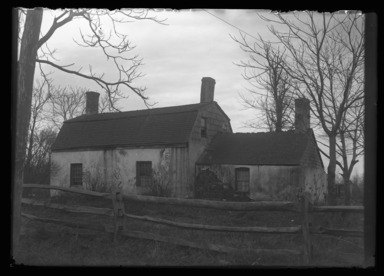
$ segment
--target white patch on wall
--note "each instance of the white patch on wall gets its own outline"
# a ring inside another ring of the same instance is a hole
[[[305,191],[309,192],[311,196],[311,198],[314,204],[321,204],[325,202],[327,193],[327,184],[326,175],[321,169],[317,169],[315,170],[306,170],[304,177],[305,177]]]
[[[160,156],[160,166],[167,172],[169,171],[169,167],[171,156],[171,148],[165,148],[160,151],[161,158]]]

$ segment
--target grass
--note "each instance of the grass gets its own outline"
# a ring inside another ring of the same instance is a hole
[[[75,229],[51,224],[47,224],[23,219],[23,234],[21,238],[21,246],[15,263],[36,266],[218,266],[298,266],[304,265],[302,258],[296,256],[263,254],[253,254],[248,251],[254,248],[270,248],[301,249],[303,245],[302,235],[293,234],[266,234],[226,233],[188,230],[133,220],[126,220],[126,229],[175,237],[197,242],[218,244],[244,249],[242,254],[226,254],[205,250],[195,249],[147,240],[119,237],[118,241],[114,243],[111,234],[93,231]],[[248,212],[228,211],[178,206],[172,206],[149,203],[125,202],[126,213],[149,216],[183,222],[217,225],[240,226],[291,226],[300,224],[300,215],[288,212]],[[362,239],[358,238],[332,237],[312,235],[314,257],[311,265],[318,266],[340,266],[345,267],[360,266],[363,260]],[[356,214],[343,215],[339,214],[312,214],[312,224],[331,227],[352,228],[363,229],[362,215]],[[59,218],[73,221],[102,222],[106,224],[112,224],[112,218],[69,213],[62,211],[23,205],[23,212],[43,217]],[[55,200],[63,204],[81,205],[111,208],[111,201],[91,197],[75,195]]]

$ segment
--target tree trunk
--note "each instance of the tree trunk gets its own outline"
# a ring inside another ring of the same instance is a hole
[[[351,185],[350,176],[348,175],[349,176],[344,176],[344,182],[345,198],[345,205],[347,205],[347,206],[351,204]]]
[[[278,132],[282,132],[282,123],[283,113],[282,104],[279,99],[276,99],[276,120],[275,131]]]
[[[36,122],[36,118],[34,115],[32,119],[32,124],[30,130],[28,146],[27,150],[26,163],[25,165],[27,166],[31,166],[30,165],[32,158],[33,145],[34,139],[34,134]]]
[[[15,259],[18,247],[21,224],[21,203],[24,165],[28,135],[28,130],[30,121],[33,85],[35,69],[35,62],[38,48],[37,48],[43,13],[43,9],[36,9],[32,10],[28,10],[26,15],[23,35],[21,40],[19,58],[17,66],[17,84],[15,132],[15,159],[13,181],[13,205],[12,252]]]
[[[336,205],[336,188],[335,184],[336,158],[336,135],[332,134],[330,135],[329,136],[329,162],[328,169],[327,173],[328,173],[327,179],[328,185],[328,204],[331,205]]]
[[[27,157],[26,155],[24,166],[23,181],[27,181],[28,183],[31,174],[32,162],[32,155],[34,139],[34,133],[36,121],[36,117],[32,119],[32,124],[30,129],[28,145],[27,146]]]

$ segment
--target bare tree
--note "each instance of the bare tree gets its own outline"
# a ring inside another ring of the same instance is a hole
[[[53,129],[49,127],[47,127],[36,131],[34,134],[32,149],[31,158],[28,164],[26,164],[24,174],[24,182],[30,183],[49,184],[50,169],[51,165],[49,158],[49,154],[52,146],[57,136],[57,132]]]
[[[51,82],[48,78],[44,78],[44,80],[41,84],[38,80],[36,85],[33,90],[32,101],[31,114],[31,118],[29,126],[29,135],[27,149],[27,154],[25,164],[25,168],[31,169],[31,163],[33,155],[34,144],[34,140],[36,132],[39,131],[39,126],[44,117],[45,109],[46,105],[51,97],[50,89],[51,87]]]
[[[342,175],[344,184],[345,198],[345,204],[350,206],[351,200],[351,177],[353,170],[354,166],[359,162],[359,158],[364,154],[364,104],[362,100],[352,107],[345,113],[345,117],[342,121],[342,125],[340,130],[339,139],[339,143],[337,143],[337,152],[340,157],[341,155],[342,162],[338,162],[338,165],[342,171]]]
[[[48,120],[53,124],[57,131],[60,129],[64,121],[74,118],[81,115],[85,114],[86,106],[86,93],[88,90],[87,88],[75,87],[67,87],[63,88],[59,87],[52,87],[51,98],[50,96],[49,105],[50,110],[47,115]],[[99,113],[112,112],[116,112],[118,101],[121,99],[115,98],[110,99],[108,94],[104,94],[100,100],[99,109]]]
[[[19,22],[17,27],[18,35],[17,76],[16,116],[15,137],[15,158],[13,192],[13,232],[12,243],[13,255],[18,245],[20,228],[21,194],[22,196],[23,173],[31,111],[32,96],[35,67],[36,63],[76,76],[95,82],[109,97],[112,106],[112,99],[125,97],[124,88],[137,95],[148,105],[148,98],[144,95],[145,88],[136,87],[131,83],[142,75],[138,71],[142,61],[136,56],[128,56],[133,48],[126,35],[119,32],[119,25],[136,20],[148,19],[159,23],[163,23],[155,17],[149,15],[147,10],[117,10],[113,11],[88,9],[70,9],[62,10],[54,19],[51,26],[45,34],[41,34],[41,25],[43,17],[43,9],[41,8],[27,10],[18,8],[14,10],[14,16],[18,16]],[[53,61],[55,50],[51,50],[47,44],[53,35],[60,31],[61,27],[70,23],[76,20],[84,20],[87,24],[87,30],[80,30],[81,42],[76,42],[83,47],[99,48],[104,55],[114,63],[116,70],[116,79],[105,80],[103,73],[96,74],[89,65],[89,73],[82,72],[82,68],[73,68],[75,63],[59,64]],[[106,25],[110,29],[103,29]]]
[[[107,94],[105,94],[101,97],[99,107],[99,113],[114,112],[116,107],[118,109],[119,109],[118,105],[119,99],[117,98],[110,99]]]
[[[148,10],[144,9],[131,9],[108,11],[110,10],[84,9],[66,9],[55,17],[51,26],[45,35],[39,40],[40,56],[35,60],[39,63],[72,75],[84,78],[95,82],[109,96],[111,108],[114,108],[113,103],[113,99],[117,99],[126,98],[127,96],[123,89],[127,89],[141,98],[148,107],[150,104],[144,93],[146,89],[143,87],[137,87],[131,84],[143,75],[138,70],[142,64],[142,60],[136,55],[130,55],[135,46],[129,41],[127,35],[121,34],[119,28],[123,24],[131,22],[134,20],[151,20],[163,24],[163,20],[156,19],[156,16],[150,16]],[[105,80],[104,72],[98,74],[93,71],[92,66],[89,66],[88,73],[83,72],[83,68],[74,68],[75,63],[63,65],[55,63],[53,57],[56,51],[49,48],[46,44],[52,36],[55,33],[63,26],[75,20],[82,20],[87,23],[88,29],[79,29],[80,41],[73,39],[79,47],[95,48],[99,48],[107,59],[112,61],[115,66],[116,71],[114,80]]]
[[[50,100],[50,111],[48,115],[49,119],[58,131],[61,127],[63,122],[65,121],[81,115],[85,113],[85,92],[88,90],[85,88],[75,88],[71,87],[67,88],[55,87],[52,92],[52,96]]]
[[[255,89],[248,89],[250,95],[239,94],[244,107],[262,111],[262,124],[253,121],[245,123],[247,126],[259,128],[265,126],[271,131],[281,132],[284,129],[292,128],[293,94],[293,90],[294,84],[291,78],[284,70],[285,60],[285,50],[276,49],[272,47],[272,43],[264,40],[261,36],[252,43],[248,42],[245,35],[241,31],[239,40],[233,36],[230,37],[241,46],[240,47],[245,53],[249,54],[249,60],[246,62],[242,61],[237,65],[244,68],[243,78],[249,82]]]
[[[313,12],[308,12],[293,13],[288,15],[276,14],[273,19],[260,15],[265,21],[277,24],[280,28],[269,27],[270,31],[287,50],[287,62],[286,71],[301,87],[302,94],[309,97],[313,106],[312,110],[328,139],[329,151],[327,155],[329,157],[328,174],[328,198],[329,204],[336,204],[335,177],[337,154],[337,145],[336,141],[341,129],[345,115],[349,108],[364,97],[362,86],[364,79],[364,19],[359,13],[341,14],[322,14],[318,16]]]
[[[39,183],[45,184],[49,182],[49,165],[48,154],[50,153],[51,147],[63,122],[81,115],[85,113],[85,92],[88,90],[84,88],[57,88],[52,85],[52,82],[42,70],[43,82],[37,80],[33,92],[32,100],[31,119],[29,130],[29,135],[27,149],[27,155],[24,170],[24,182]],[[105,94],[101,99],[100,104],[100,113],[108,111],[116,111],[110,108],[109,96]],[[114,99],[114,105],[116,106],[117,99]]]
[[[343,118],[340,130],[336,142],[336,150],[338,158],[336,161],[336,165],[340,168],[344,185],[345,197],[344,205],[350,205],[351,201],[351,178],[353,170],[355,166],[364,153],[364,104],[362,99],[350,107],[345,114],[345,118]],[[327,144],[320,142],[323,146],[328,147]],[[322,154],[328,157],[328,154],[322,151]]]
[[[20,37],[20,41],[19,54],[17,64],[17,84],[16,82],[17,91],[15,99],[16,105],[15,120],[15,135],[16,139],[14,142],[15,155],[14,176],[14,182],[12,188],[13,195],[12,236],[12,251],[15,256],[18,245],[21,222],[20,216],[21,214],[21,201],[24,163],[25,159],[29,125],[31,114],[31,106],[35,65],[35,59],[37,55],[38,47],[39,35],[42,19],[42,9],[26,11],[25,16],[23,33]],[[15,10],[13,15],[19,17],[19,11]]]

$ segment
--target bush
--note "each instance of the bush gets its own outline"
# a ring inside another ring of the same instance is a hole
[[[195,196],[196,198],[205,199],[222,199],[224,190],[223,188],[223,184],[212,171],[208,170],[202,170],[196,178],[195,181]]]
[[[196,178],[195,181],[195,197],[199,199],[223,200],[236,201],[250,201],[250,198],[246,194],[235,191],[230,184],[221,182],[218,178],[215,173],[210,170],[202,170]]]
[[[147,195],[161,197],[170,197],[172,193],[172,189],[171,184],[169,178],[169,174],[167,170],[164,167],[160,166],[158,170],[153,170],[152,173],[152,180],[147,188],[148,190],[143,194]]]
[[[98,192],[107,193],[111,192],[111,187],[108,186],[103,180],[103,174],[100,168],[101,167],[92,167],[89,169],[85,169],[83,172],[83,185],[84,183],[86,189],[92,191]]]

